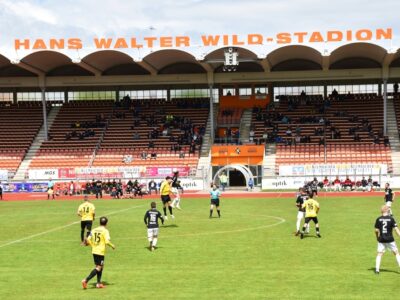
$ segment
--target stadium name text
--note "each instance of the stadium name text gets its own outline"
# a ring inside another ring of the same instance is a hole
[[[255,34],[239,35],[235,34],[229,35],[201,35],[199,44],[205,47],[238,46],[243,46],[277,44],[297,44],[310,43],[367,41],[380,40],[391,40],[393,36],[393,28],[375,29],[376,30],[367,29],[338,31],[340,30],[335,30],[324,32],[317,31],[311,32],[296,32],[292,33],[286,32],[279,33],[274,36],[267,36],[260,34]],[[141,48],[169,48],[174,47],[178,48],[185,47],[198,46],[199,43],[192,44],[192,39],[188,36],[164,36],[156,37],[152,36],[150,37],[144,37],[140,39],[135,37],[127,38],[122,37],[116,38],[94,38],[92,47],[99,49],[118,49]],[[40,39],[14,39],[14,46],[16,50],[40,50],[51,49],[55,50],[72,49],[81,49],[85,46],[83,42],[80,38],[62,38]]]

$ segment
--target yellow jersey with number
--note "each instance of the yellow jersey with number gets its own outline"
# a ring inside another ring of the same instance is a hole
[[[78,213],[81,217],[81,221],[93,221],[94,219],[95,211],[95,207],[92,203],[88,202],[85,202],[80,205],[78,209]]]
[[[167,195],[169,195],[171,191],[171,187],[170,183],[166,180],[162,182],[160,189],[160,194],[164,196]]]
[[[316,217],[319,207],[319,203],[313,199],[308,199],[303,203],[302,208],[306,208],[304,209],[306,210],[305,217]]]
[[[108,245],[112,247],[114,247],[110,240],[110,236],[109,232],[104,226],[100,226],[91,231],[91,233],[87,240],[89,244],[92,248],[92,253],[95,254],[104,256],[106,251],[106,246]]]

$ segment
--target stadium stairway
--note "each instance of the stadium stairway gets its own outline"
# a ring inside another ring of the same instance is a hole
[[[239,132],[240,136],[239,138],[242,143],[244,144],[249,142],[249,138],[250,128],[252,121],[252,109],[245,109],[242,114],[242,118],[241,119]]]
[[[206,157],[210,156],[210,151],[212,143],[211,138],[211,124],[210,119],[211,115],[210,113],[208,120],[207,119],[206,131],[203,137],[203,142],[200,153],[200,157]],[[214,104],[213,108],[214,110],[214,127],[217,128],[217,126],[216,122],[218,114],[219,106],[218,104]]]
[[[265,148],[265,151],[263,163],[263,175],[264,177],[275,176],[276,162],[276,145],[274,144],[267,144]]]
[[[388,99],[387,106],[387,134],[389,138],[391,149],[391,154],[393,165],[393,175],[400,175],[400,163],[396,163],[400,161],[400,146],[399,133],[398,129],[395,109],[393,99]]]
[[[45,129],[43,124],[39,132],[36,136],[32,144],[20,165],[18,169],[13,178],[14,181],[18,181],[25,180],[27,175],[28,170],[32,160],[36,153],[40,148],[42,144],[45,139]],[[47,116],[48,129],[50,129],[61,107],[52,107],[50,111]]]

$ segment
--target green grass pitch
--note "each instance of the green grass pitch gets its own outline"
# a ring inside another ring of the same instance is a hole
[[[160,230],[158,248],[154,253],[148,250],[143,216],[151,200],[114,200],[94,201],[98,217],[104,215],[109,216],[109,231],[117,250],[107,249],[103,279],[108,287],[98,290],[93,287],[94,278],[86,291],[82,290],[80,281],[94,268],[90,249],[79,245],[80,224],[75,213],[80,201],[58,201],[0,202],[0,299],[238,299],[396,299],[398,295],[397,286],[400,273],[394,257],[390,252],[383,256],[381,275],[374,275],[376,244],[373,231],[375,219],[383,202],[381,197],[319,197],[321,211],[319,215],[322,239],[315,238],[313,226],[309,237],[302,240],[293,236],[297,211],[294,204],[294,197],[260,198],[221,198],[222,219],[208,219],[209,200],[204,198],[184,198],[181,202],[184,210],[176,212],[176,221],[169,220]],[[400,211],[394,204],[395,217]],[[159,200],[158,209],[162,211]]]

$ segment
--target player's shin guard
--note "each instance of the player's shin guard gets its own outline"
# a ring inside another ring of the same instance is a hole
[[[165,216],[167,216],[167,211],[166,207],[163,207],[163,211]]]
[[[180,200],[181,200],[179,196],[176,198],[175,199],[175,206],[178,208],[180,208]]]
[[[153,238],[152,246],[155,247],[156,247],[158,239],[159,238]]]
[[[302,218],[297,218],[296,227],[296,231],[299,232],[300,231],[300,227]]]
[[[90,281],[95,275],[96,277],[97,271],[96,269],[95,269],[93,269],[86,279],[86,282]]]
[[[220,211],[221,210],[217,209],[218,216],[220,217],[221,216]]]
[[[84,230],[81,230],[81,240],[83,243],[84,239]]]
[[[378,273],[380,269],[381,260],[382,256],[378,255],[377,254],[376,261],[376,268],[375,268]]]
[[[211,218],[213,213],[213,209],[210,209],[210,218]]]
[[[168,207],[170,214],[171,215],[173,215],[173,211],[171,206]]]
[[[102,271],[102,270],[98,271],[97,272],[97,282],[98,284],[101,283]]]

